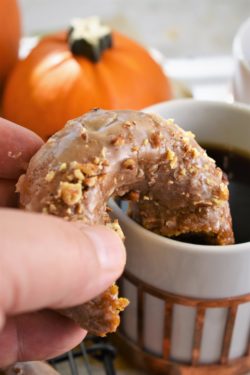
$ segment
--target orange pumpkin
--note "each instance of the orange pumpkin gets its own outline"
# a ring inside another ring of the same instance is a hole
[[[113,30],[112,35],[112,45],[104,51],[98,62],[93,62],[87,57],[74,54],[70,48],[68,34],[64,32],[45,37],[38,44],[31,52],[27,58],[17,64],[7,83],[4,95],[3,108],[5,117],[15,122],[31,129],[45,139],[63,126],[67,120],[74,118],[95,107],[101,107],[107,109],[140,109],[154,103],[166,100],[171,98],[171,89],[169,81],[158,64],[153,60],[147,50],[134,41]]]
[[[19,43],[21,33],[20,20],[19,8],[18,7],[17,0],[0,0],[0,25],[1,29],[0,36],[0,86],[1,86],[7,75],[13,67],[17,60]]]

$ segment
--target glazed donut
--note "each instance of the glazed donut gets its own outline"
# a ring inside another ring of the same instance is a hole
[[[95,109],[74,120],[69,121],[63,129],[50,138],[31,160],[26,175],[22,176],[18,184],[21,205],[27,210],[55,215],[70,220],[80,220],[87,224],[110,224],[107,204],[110,197],[121,197],[132,201],[131,211],[133,217],[145,227],[157,233],[171,237],[188,233],[203,234],[212,244],[229,244],[234,242],[231,218],[228,201],[229,196],[227,182],[222,172],[215,163],[197,143],[192,133],[184,131],[171,120],[165,120],[157,115],[134,111],[109,111]],[[104,312],[106,307],[102,309],[98,325],[93,327],[98,306],[102,305],[102,296],[99,302],[91,305],[85,304],[80,313],[84,317],[82,326],[92,332],[102,334],[108,332],[110,328],[114,330],[117,323],[104,325],[112,314]],[[113,311],[122,310],[126,302],[112,297],[110,300],[116,301]],[[74,319],[75,309],[66,312]],[[120,230],[116,222],[113,226]],[[116,296],[117,290],[110,293]]]
[[[2,372],[2,374],[7,375],[59,375],[59,373],[52,367],[46,363],[41,361],[32,361],[28,362],[19,362],[10,367],[4,372]]]

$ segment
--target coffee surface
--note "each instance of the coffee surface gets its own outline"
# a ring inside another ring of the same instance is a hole
[[[235,237],[235,243],[241,243],[250,241],[250,153],[249,155],[241,153],[237,150],[218,147],[211,145],[202,145],[207,151],[208,155],[214,159],[219,167],[225,172],[229,180],[230,202],[230,206],[233,222],[233,226]]]

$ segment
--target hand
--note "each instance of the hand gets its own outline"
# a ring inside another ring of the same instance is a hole
[[[77,326],[70,320],[49,309],[53,309],[77,305],[91,299],[102,292],[120,276],[125,263],[125,253],[123,243],[114,232],[102,226],[80,228],[73,224],[51,216],[24,212],[20,210],[5,208],[0,208],[0,367],[5,367],[17,361],[48,359],[64,352],[77,345],[84,337],[86,332]],[[20,174],[25,171],[29,160],[42,143],[39,137],[27,130],[0,118],[0,203],[2,207],[15,206],[17,202],[14,191],[16,181]]]

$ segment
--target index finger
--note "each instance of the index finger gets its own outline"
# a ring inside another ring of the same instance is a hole
[[[28,163],[30,159],[33,155],[41,146],[43,142],[41,138],[37,135],[31,131],[0,117],[0,178],[9,179],[16,179],[26,170]]]

